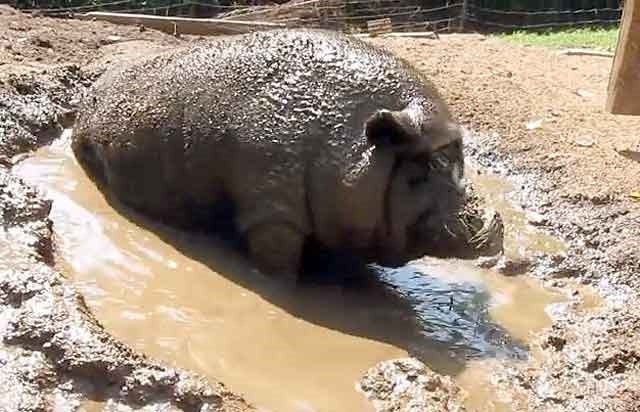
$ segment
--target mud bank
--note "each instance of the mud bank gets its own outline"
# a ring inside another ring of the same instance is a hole
[[[514,396],[514,410],[547,411],[636,411],[640,409],[640,346],[637,339],[640,332],[640,315],[637,310],[638,296],[640,214],[635,206],[626,200],[614,197],[562,196],[551,178],[537,170],[517,168],[513,156],[499,151],[496,135],[467,139],[469,153],[486,171],[508,178],[518,190],[513,192],[513,201],[527,211],[531,224],[564,240],[567,246],[565,253],[538,256],[509,265],[509,259],[498,264],[527,268],[511,274],[529,274],[562,291],[572,298],[572,302],[556,309],[554,324],[534,342],[540,353],[530,363],[518,366],[509,365],[496,372],[496,379],[506,392],[520,393],[522,397]],[[582,284],[594,289],[601,298],[581,294]]]
[[[463,404],[464,395],[451,379],[437,374],[428,369],[424,364],[413,358],[407,358],[382,362],[368,371],[359,384],[359,388],[373,404],[376,412],[391,411],[452,412],[462,412],[466,410]]]
[[[67,65],[38,73],[6,76],[0,80],[0,138],[0,163],[7,167],[12,164],[12,157],[48,143],[62,132],[63,127],[70,124],[73,120],[74,106],[77,102],[77,95],[80,90],[91,83],[93,76],[81,72],[77,65]]]

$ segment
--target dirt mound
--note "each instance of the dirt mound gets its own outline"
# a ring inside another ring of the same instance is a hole
[[[451,378],[442,376],[432,371],[421,362],[412,358],[405,358],[381,362],[369,370],[358,384],[359,388],[371,402],[376,412],[400,411],[441,412],[464,412],[468,410],[462,405],[466,394],[454,384]]]
[[[8,5],[0,5],[0,16],[14,16],[20,14],[17,10],[12,7]]]
[[[116,25],[104,22],[44,17],[38,17],[16,11],[5,5],[0,12],[0,71],[4,74],[16,71],[20,72],[30,69],[42,69],[48,66],[73,63],[83,65],[100,56],[109,53],[108,45],[136,41],[144,41],[164,45],[177,45],[185,41],[155,30],[147,30],[141,31],[135,26]]]

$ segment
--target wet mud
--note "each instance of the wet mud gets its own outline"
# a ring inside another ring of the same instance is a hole
[[[499,152],[497,135],[468,135],[467,151],[487,173],[510,182],[513,188],[508,199],[524,211],[529,224],[562,240],[566,246],[562,252],[534,255],[524,261],[507,259],[499,262],[488,262],[488,266],[513,266],[511,262],[526,264],[528,274],[561,291],[569,297],[569,301],[556,306],[552,312],[554,323],[532,341],[538,355],[524,364],[503,366],[495,370],[494,380],[511,401],[513,410],[548,411],[603,411],[628,412],[640,409],[639,379],[638,316],[635,310],[640,269],[637,244],[640,231],[640,215],[628,200],[609,196],[563,196],[554,191],[555,183],[539,171],[517,169],[511,154]]]
[[[467,394],[465,404],[484,410],[498,410],[489,380],[488,365],[499,360],[521,361],[528,358],[528,339],[552,322],[544,308],[562,298],[527,278],[508,278],[464,260],[421,259],[397,270],[373,267],[368,277],[348,286],[336,280],[323,284],[311,282],[291,291],[258,274],[240,255],[219,239],[178,231],[141,217],[111,199],[106,199],[79,167],[68,145],[72,131],[66,129],[61,138],[15,166],[13,172],[44,191],[53,202],[50,216],[55,228],[57,267],[70,276],[95,315],[110,333],[130,346],[153,357],[221,381],[260,408],[289,412],[302,411],[373,410],[374,405],[355,386],[367,371],[380,362],[412,356],[430,373],[452,376],[451,388],[459,384]],[[533,231],[520,243],[531,254],[547,238]],[[515,233],[523,229],[506,202],[500,210]],[[499,195],[503,188],[493,181],[480,188]]]

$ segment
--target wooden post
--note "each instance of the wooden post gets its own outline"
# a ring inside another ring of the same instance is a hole
[[[608,85],[608,96],[606,110],[614,114],[640,115],[640,0],[625,0],[618,42]]]
[[[462,32],[465,30],[466,21],[468,16],[468,8],[469,4],[468,0],[463,0],[461,13],[460,18],[459,26],[458,30]],[[434,29],[435,30],[438,28]]]

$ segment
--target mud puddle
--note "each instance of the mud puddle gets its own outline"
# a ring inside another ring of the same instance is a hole
[[[262,411],[317,412],[367,411],[372,410],[355,386],[366,370],[381,361],[412,354],[436,371],[451,375],[470,393],[469,406],[478,411],[510,410],[498,399],[490,384],[490,366],[502,359],[525,359],[528,355],[527,342],[531,334],[550,324],[545,308],[562,297],[541,288],[535,281],[522,277],[509,278],[473,266],[469,261],[422,259],[399,270],[374,269],[378,279],[357,287],[335,285],[305,286],[294,292],[284,291],[246,265],[245,260],[214,239],[173,230],[137,217],[131,220],[114,210],[77,165],[68,145],[69,133],[16,166],[14,172],[42,188],[54,202],[52,211],[59,268],[72,277],[99,321],[119,339],[151,356],[223,381],[232,390],[243,394]],[[524,240],[531,249],[538,249],[537,241],[556,246],[530,232]],[[507,219],[507,231],[525,231],[517,219]]]
[[[528,214],[524,211],[514,207],[509,195],[514,189],[513,185],[507,181],[491,173],[481,172],[478,166],[472,163],[467,168],[467,174],[473,181],[477,189],[486,197],[487,203],[491,205],[501,213],[505,226],[505,255],[512,259],[529,258],[538,253],[543,253],[551,255],[566,252],[567,248],[564,243],[554,237],[541,232],[534,226],[528,223],[543,218],[533,214]]]

